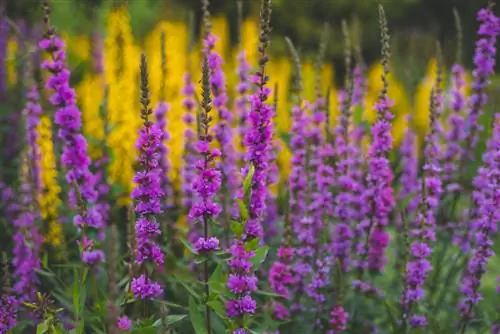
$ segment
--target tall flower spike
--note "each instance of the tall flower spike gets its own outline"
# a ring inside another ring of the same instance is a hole
[[[199,138],[196,146],[198,153],[200,159],[196,162],[196,168],[198,171],[198,176],[192,185],[197,195],[197,202],[192,205],[189,215],[189,219],[198,220],[203,226],[203,235],[193,245],[196,252],[201,255],[207,255],[219,248],[219,240],[215,237],[210,236],[210,225],[214,223],[215,218],[220,214],[221,208],[219,204],[214,202],[214,198],[221,186],[221,172],[214,167],[217,158],[221,156],[221,152],[217,149],[210,148],[214,137],[209,132],[212,119],[210,114],[212,107],[210,76],[210,70],[207,57],[205,53],[202,65],[202,91],[201,112],[199,116]],[[204,262],[203,275],[205,283],[205,296],[208,300],[210,293],[208,282],[209,277],[208,266],[208,260]],[[207,332],[212,333],[211,322],[210,307],[206,304],[206,318]],[[205,21],[208,21],[208,8],[204,8]],[[208,1],[204,0],[203,5]],[[205,22],[207,27],[209,22]]]
[[[223,63],[222,57],[214,50],[217,39],[218,38],[209,32],[204,41],[204,52],[208,62],[210,88],[213,96],[213,105],[218,113],[219,118],[217,123],[214,127],[214,132],[221,151],[221,156],[219,168],[222,174],[222,182],[223,186],[219,195],[222,206],[223,219],[225,235],[225,244],[229,247],[229,226],[234,204],[233,199],[235,198],[240,182],[237,171],[236,164],[236,154],[233,143],[232,115],[228,108],[228,98],[225,75],[222,67]]]
[[[390,54],[390,40],[387,23],[383,7],[379,6],[380,25],[381,29],[382,57],[383,73],[382,78],[383,86],[378,99],[374,107],[377,113],[377,119],[375,123],[372,127],[372,134],[373,140],[368,153],[368,169],[367,182],[369,189],[369,201],[371,208],[371,228],[368,229],[369,238],[368,257],[368,261],[367,265],[369,269],[379,272],[382,270],[386,261],[385,255],[385,251],[389,243],[389,235],[386,229],[388,222],[389,216],[393,209],[395,204],[392,186],[393,174],[388,156],[393,144],[391,133],[391,122],[393,115],[390,109],[393,103],[388,96],[388,82]]]
[[[449,106],[451,113],[448,119],[450,126],[446,137],[447,145],[444,158],[443,175],[447,192],[456,192],[462,188],[457,181],[457,174],[459,164],[464,152],[462,145],[464,139],[465,125],[463,114],[466,102],[465,89],[465,69],[461,63],[462,53],[462,29],[460,21],[460,17],[458,11],[454,9],[454,14],[457,33],[457,41],[456,60],[451,70],[451,86]]]
[[[294,64],[293,81],[292,83],[295,100],[292,109],[292,134],[290,143],[292,152],[292,157],[291,161],[292,169],[289,176],[290,212],[290,221],[291,227],[296,237],[297,247],[294,251],[296,258],[293,264],[293,270],[297,276],[293,283],[295,297],[300,296],[304,292],[307,277],[312,271],[311,265],[314,254],[314,247],[315,233],[310,214],[308,205],[309,195],[309,177],[308,172],[310,160],[310,155],[308,149],[308,143],[309,127],[311,121],[307,114],[305,104],[302,98],[302,70],[301,61],[298,53],[290,39],[286,37],[286,41]],[[293,305],[294,308],[298,305]]]
[[[245,230],[246,239],[261,238],[263,234],[261,223],[262,215],[265,211],[267,194],[267,175],[269,168],[269,152],[272,146],[273,127],[272,123],[273,111],[267,100],[271,92],[270,88],[266,86],[269,80],[265,71],[268,58],[266,51],[270,41],[271,0],[262,0],[261,2],[259,43],[258,50],[260,54],[259,62],[259,68],[253,79],[256,86],[256,91],[251,97],[251,110],[249,114],[249,128],[245,140],[247,150],[245,159],[248,165],[253,165],[255,171],[252,179],[251,186],[249,213],[250,218],[246,225]]]
[[[354,51],[356,63],[353,72],[353,85],[352,104],[353,108],[360,106],[363,107],[365,94],[366,94],[367,87],[365,75],[366,70],[366,66],[363,59],[361,47],[361,38],[362,34],[361,29],[361,25],[359,21],[359,18],[355,17],[353,22],[355,34],[354,44]]]
[[[462,315],[461,327],[459,333],[465,333],[468,324],[473,315],[473,309],[483,298],[479,290],[482,278],[486,272],[489,260],[494,254],[493,247],[493,237],[497,230],[497,224],[500,219],[500,198],[499,194],[500,184],[500,114],[495,116],[492,135],[488,142],[486,151],[483,156],[483,165],[479,169],[477,175],[473,180],[474,190],[472,196],[476,206],[471,224],[471,228],[475,235],[475,242],[472,251],[472,255],[469,260],[462,281],[460,289],[463,296],[459,304],[459,308]]]
[[[155,125],[161,133],[161,138],[159,152],[160,158],[159,163],[161,183],[161,188],[165,195],[162,205],[164,209],[168,209],[168,202],[171,197],[172,199],[173,191],[168,178],[168,174],[170,169],[170,164],[168,160],[168,150],[166,142],[170,137],[167,131],[167,119],[166,115],[170,108],[166,100],[166,90],[167,70],[166,47],[166,40],[165,33],[162,31],[160,40],[161,50],[161,69],[160,100],[154,112],[156,123]]]
[[[479,20],[478,38],[475,51],[472,90],[472,94],[470,98],[470,105],[466,122],[466,127],[465,150],[462,159],[462,164],[469,160],[477,143],[479,133],[482,131],[479,119],[487,102],[486,88],[488,87],[490,77],[494,72],[496,52],[496,44],[497,38],[500,32],[500,20],[493,11],[492,6],[479,10],[477,17],[478,22]]]
[[[95,240],[90,239],[91,231],[97,232],[102,226],[103,222],[99,212],[95,205],[97,194],[95,187],[95,178],[89,170],[91,162],[87,150],[87,142],[81,131],[81,114],[77,106],[75,92],[70,86],[70,72],[66,65],[66,55],[64,41],[57,36],[56,32],[49,19],[50,9],[48,3],[43,3],[44,21],[47,27],[44,37],[39,43],[40,48],[44,50],[50,55],[50,59],[43,62],[41,67],[50,73],[45,85],[47,89],[53,90],[54,94],[50,98],[51,104],[57,109],[55,115],[55,122],[58,126],[58,137],[61,141],[63,146],[61,158],[62,164],[66,170],[66,181],[71,187],[71,198],[79,198],[78,211],[73,220],[81,232],[82,236],[79,244],[82,261],[87,264],[93,265],[104,260],[104,253],[97,248],[97,244]]]
[[[137,218],[135,226],[135,237],[136,241],[135,254],[135,262],[140,265],[142,270],[139,276],[132,279],[131,289],[136,299],[153,299],[158,298],[163,294],[163,290],[159,284],[151,279],[146,264],[151,262],[157,266],[164,265],[164,252],[154,239],[161,235],[160,226],[155,216],[162,212],[161,201],[164,194],[160,186],[160,178],[159,155],[162,132],[150,121],[151,112],[150,105],[147,63],[146,56],[142,53],[140,68],[140,88],[141,92],[140,101],[142,106],[141,115],[143,122],[136,145],[138,152],[138,162],[140,167],[133,179],[136,186],[132,192],[132,197],[135,201],[135,211]]]
[[[197,159],[196,138],[196,133],[194,128],[196,125],[196,119],[194,114],[196,105],[194,98],[195,88],[189,72],[184,75],[184,86],[182,90],[182,93],[184,97],[183,104],[185,109],[185,113],[183,117],[183,121],[186,125],[186,129],[184,133],[184,138],[185,142],[184,147],[182,173],[183,182],[182,183],[183,205],[188,213],[196,200],[196,194],[193,188],[193,183],[196,178],[196,167],[195,167]],[[199,227],[196,223],[196,220],[188,219],[189,227],[188,241],[192,243],[196,242],[199,237]]]
[[[430,112],[430,123],[431,129],[425,140],[423,174],[420,207],[413,228],[409,233],[414,239],[409,247],[410,261],[406,264],[405,275],[406,280],[404,291],[401,297],[402,317],[402,323],[404,327],[409,323],[411,327],[425,327],[428,321],[424,315],[413,314],[414,306],[417,303],[424,297],[424,286],[426,278],[432,268],[429,260],[432,250],[432,245],[435,240],[436,228],[436,211],[442,191],[440,176],[441,169],[439,163],[440,159],[439,152],[439,128],[438,124],[439,110],[439,99],[437,87],[439,80],[437,80],[436,87],[431,91]]]

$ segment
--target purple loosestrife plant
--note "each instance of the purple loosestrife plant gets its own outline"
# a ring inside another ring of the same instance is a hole
[[[277,253],[278,259],[274,262],[269,271],[268,280],[271,288],[273,292],[283,297],[287,301],[291,299],[291,295],[290,286],[292,286],[294,282],[294,277],[291,266],[294,254],[294,249],[290,245],[290,236],[285,236],[286,240],[280,248],[279,246]],[[283,303],[276,301],[274,301],[272,305],[272,313],[275,318],[279,320],[287,320],[290,316],[290,312],[288,307]]]
[[[69,82],[70,72],[66,65],[66,57],[65,44],[57,35],[49,20],[50,9],[48,5],[44,3],[44,21],[47,26],[47,31],[38,46],[49,54],[50,58],[42,63],[42,67],[50,73],[45,85],[46,88],[54,92],[49,101],[56,109],[55,122],[58,126],[58,137],[63,145],[61,161],[66,170],[66,182],[72,186],[72,197],[75,198],[77,194],[79,199],[78,212],[72,220],[82,233],[82,239],[79,243],[82,261],[86,264],[93,265],[104,260],[104,253],[97,248],[97,243],[90,237],[102,227],[103,222],[99,212],[95,206],[97,195],[95,188],[95,179],[89,169],[91,162],[87,150],[87,142],[81,131],[81,114],[76,103],[76,95]]]
[[[431,93],[430,120],[431,129],[425,140],[423,174],[420,206],[414,226],[410,233],[413,240],[409,247],[410,261],[406,264],[405,273],[405,284],[403,293],[401,297],[402,317],[402,326],[406,326],[409,322],[410,326],[415,327],[422,327],[427,325],[426,317],[415,313],[416,304],[424,297],[424,284],[427,277],[432,268],[431,263],[429,259],[432,251],[432,245],[436,238],[436,213],[442,191],[441,178],[441,173],[439,149],[439,128],[438,123],[439,111],[439,107],[438,103],[439,99],[438,80],[436,87]]]
[[[198,254],[205,256],[209,255],[219,248],[219,240],[215,237],[210,237],[210,227],[221,212],[221,206],[214,201],[215,197],[221,186],[222,176],[220,170],[215,167],[217,158],[221,157],[221,152],[217,149],[210,148],[213,140],[213,136],[210,132],[210,126],[212,119],[210,113],[212,109],[211,88],[211,71],[207,52],[206,48],[202,65],[202,93],[201,112],[199,116],[199,131],[198,140],[196,147],[199,158],[195,165],[198,172],[197,177],[193,183],[193,188],[196,193],[197,202],[192,205],[189,215],[189,218],[200,222],[203,227],[203,235],[195,242],[194,247]],[[208,334],[212,334],[211,317],[211,311],[208,302],[210,295],[210,289],[208,284],[209,276],[209,261],[205,258],[203,270],[203,276],[205,287],[205,293],[206,303],[205,308],[206,318],[206,327]],[[204,19],[205,37],[205,43],[208,42],[210,28],[208,6],[208,0],[203,0],[202,3]]]
[[[5,296],[0,297],[0,334],[6,334],[10,332],[17,324],[17,316],[19,308],[19,302],[14,296]]]
[[[220,145],[221,155],[220,164],[219,168],[222,174],[222,181],[223,187],[220,196],[220,200],[222,204],[224,220],[225,240],[226,247],[229,246],[229,224],[231,215],[232,201],[236,194],[240,183],[237,171],[237,165],[236,152],[233,146],[233,142],[232,115],[228,108],[228,96],[226,86],[225,74],[222,67],[223,61],[220,55],[214,49],[218,38],[209,32],[204,41],[204,52],[206,56],[210,75],[210,86],[213,96],[213,105],[217,111],[219,118],[218,122],[214,127],[215,137]]]
[[[486,89],[489,83],[489,78],[494,72],[496,52],[496,43],[498,35],[500,32],[500,21],[493,11],[493,7],[488,7],[480,10],[477,15],[477,20],[479,21],[478,38],[474,58],[474,64],[472,88],[472,94],[469,101],[470,106],[465,126],[465,149],[462,158],[462,163],[466,162],[470,158],[477,143],[479,133],[482,131],[479,119],[487,102]]]
[[[141,77],[141,118],[143,122],[137,142],[139,169],[134,177],[135,188],[132,192],[132,197],[135,201],[135,211],[138,216],[135,227],[136,244],[135,255],[135,262],[142,266],[142,271],[140,275],[132,280],[131,289],[136,299],[153,299],[158,298],[164,293],[160,285],[150,278],[146,266],[148,262],[160,267],[164,262],[164,252],[157,243],[155,239],[161,235],[160,225],[155,217],[162,212],[161,201],[164,195],[160,183],[160,145],[162,138],[162,131],[152,123],[150,119],[152,112],[149,105],[150,101],[149,95],[147,61],[144,53],[141,57],[140,73]]]
[[[266,208],[266,200],[268,195],[267,186],[267,175],[270,166],[269,162],[270,150],[272,146],[273,126],[272,122],[273,114],[273,107],[266,102],[272,90],[265,85],[270,81],[265,72],[265,68],[269,58],[266,54],[266,50],[270,42],[271,0],[262,0],[261,4],[261,23],[258,50],[260,54],[259,64],[259,68],[251,81],[257,86],[254,93],[251,97],[251,109],[249,113],[249,125],[245,140],[245,144],[247,149],[245,159],[248,165],[252,165],[254,169],[254,173],[251,182],[250,202],[248,210],[249,212],[249,219],[245,227],[245,239],[262,238],[263,234],[261,223],[262,216]],[[245,176],[248,172],[248,167],[245,174]]]
[[[42,112],[42,109],[39,103],[39,95],[37,86],[34,83],[27,94],[27,102],[24,110],[26,126],[25,131],[26,131],[28,150],[28,159],[31,171],[31,182],[33,182],[33,188],[34,194],[38,194],[41,189],[40,168],[40,160],[41,156],[40,150],[37,144],[38,135],[36,129],[40,121],[40,117]]]
[[[237,59],[238,63],[237,73],[238,77],[238,83],[236,87],[237,92],[237,96],[235,100],[235,110],[238,117],[238,131],[241,142],[242,149],[244,146],[244,140],[248,127],[247,121],[250,107],[250,99],[249,92],[251,87],[250,78],[250,65],[247,60],[245,51],[241,51],[238,55]],[[240,164],[244,163],[243,158]]]
[[[169,104],[166,102],[165,89],[167,74],[167,63],[166,54],[165,35],[162,31],[161,38],[161,76],[160,97],[160,101],[156,107],[154,114],[156,123],[155,125],[161,133],[159,152],[160,157],[159,163],[161,183],[161,188],[165,195],[165,200],[162,204],[164,209],[167,209],[169,205],[166,201],[173,197],[173,192],[168,176],[170,169],[170,164],[168,158],[168,149],[166,143],[169,140],[170,136],[167,130],[167,121],[166,116],[170,108]]]
[[[262,241],[263,233],[261,221],[265,212],[268,193],[267,185],[268,179],[270,151],[272,147],[272,126],[273,108],[266,102],[271,91],[266,85],[268,78],[265,72],[265,67],[268,60],[266,50],[270,42],[271,0],[262,0],[260,12],[260,33],[258,50],[260,54],[259,69],[253,79],[257,87],[255,92],[251,97],[251,109],[249,113],[249,122],[248,131],[245,138],[246,151],[245,160],[248,165],[244,171],[244,180],[241,193],[240,208],[241,231],[237,231],[235,241],[229,250],[231,257],[228,263],[230,271],[226,286],[233,296],[226,302],[226,314],[233,319],[232,327],[233,333],[246,333],[249,319],[257,311],[257,303],[252,296],[252,292],[257,291],[257,277],[254,273],[252,259],[255,255],[257,245]]]
[[[479,303],[483,298],[479,290],[482,277],[486,272],[489,259],[494,255],[493,248],[493,236],[497,229],[497,224],[500,220],[500,117],[497,113],[495,117],[492,135],[487,144],[487,149],[483,156],[483,165],[479,168],[478,173],[473,182],[474,188],[472,196],[476,205],[471,227],[475,237],[475,242],[473,246],[472,253],[463,276],[460,290],[463,296],[459,304],[459,308],[462,315],[462,320],[460,323],[459,333],[465,333],[467,327],[470,320],[473,316],[473,307]]]
[[[196,172],[197,150],[195,145],[196,141],[196,134],[193,128],[196,122],[196,119],[194,114],[196,105],[194,98],[195,88],[191,79],[191,75],[187,72],[184,76],[184,86],[182,89],[182,93],[184,97],[183,104],[185,111],[183,118],[186,128],[184,135],[185,145],[184,143],[183,164],[181,172],[183,179],[182,185],[183,201],[183,205],[189,213],[192,206],[196,201],[196,194],[193,188],[193,183],[196,177]],[[199,229],[195,219],[188,219],[189,225],[188,242],[193,243],[199,239]]]
[[[458,170],[459,161],[463,155],[462,143],[464,139],[465,122],[462,114],[465,108],[466,100],[464,89],[466,84],[465,79],[465,70],[461,64],[457,62],[453,65],[452,70],[450,97],[450,102],[449,107],[451,111],[448,121],[450,125],[446,138],[447,140],[447,145],[444,159],[443,176],[446,186],[448,192],[455,192],[460,190],[460,186],[456,181],[456,174]]]
[[[372,142],[369,149],[368,158],[368,172],[367,176],[368,192],[368,202],[371,207],[371,221],[367,230],[368,249],[367,258],[367,267],[371,270],[378,272],[382,271],[386,261],[385,251],[389,243],[389,235],[386,229],[389,221],[389,216],[393,209],[395,204],[392,186],[393,174],[388,156],[389,152],[391,151],[393,142],[391,134],[391,122],[393,115],[390,109],[394,103],[388,98],[388,81],[390,52],[389,37],[386,18],[382,7],[379,8],[381,28],[382,48],[382,64],[384,69],[382,77],[383,84],[383,88],[374,107],[378,116],[376,121],[372,128]]]
[[[400,187],[398,194],[399,199],[402,203],[406,203],[406,205],[403,209],[405,210],[405,214],[409,216],[413,215],[417,210],[419,203],[418,169],[417,143],[417,139],[415,134],[411,127],[408,127],[405,134],[399,150],[401,155],[401,174],[399,179]]]

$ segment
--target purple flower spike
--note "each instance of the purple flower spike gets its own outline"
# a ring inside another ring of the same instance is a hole
[[[149,106],[149,95],[147,65],[146,58],[142,54],[141,59],[141,102],[142,106],[141,115],[143,122],[136,145],[138,152],[138,162],[140,167],[136,173],[133,180],[136,185],[131,195],[135,202],[135,211],[138,218],[135,225],[136,247],[136,263],[143,265],[143,273],[137,278],[133,278],[131,289],[136,299],[152,299],[160,297],[163,291],[159,284],[148,277],[145,263],[152,263],[160,267],[164,262],[164,252],[157,243],[156,239],[161,233],[160,226],[155,217],[162,212],[161,204],[164,194],[161,188],[160,147],[164,135],[163,131],[153,124],[149,118],[152,112]]]
[[[477,19],[480,25],[477,33],[478,37],[474,58],[474,65],[472,89],[472,95],[469,102],[470,106],[465,126],[465,131],[466,135],[464,156],[462,161],[468,161],[477,143],[478,136],[482,129],[479,120],[487,101],[486,89],[489,83],[489,78],[494,72],[496,53],[496,41],[500,31],[500,20],[490,8],[480,9],[477,15]]]
[[[79,197],[84,202],[73,221],[83,222],[78,226],[84,238],[89,230],[99,230],[103,224],[100,214],[95,208],[95,204],[97,197],[97,192],[95,188],[95,178],[89,170],[91,162],[87,150],[87,142],[81,131],[81,115],[76,102],[76,94],[70,85],[70,72],[66,65],[66,54],[64,41],[55,34],[54,28],[50,26],[48,15],[49,8],[45,7],[46,14],[45,19],[48,25],[48,29],[43,38],[39,43],[39,47],[44,50],[50,55],[50,59],[43,62],[41,67],[50,73],[45,83],[46,89],[54,91],[49,100],[56,109],[55,122],[58,126],[58,137],[63,145],[61,160],[62,164],[66,170],[66,181],[72,188],[70,198]],[[97,243],[92,243],[92,249]],[[92,251],[91,248],[85,251]],[[83,248],[81,251],[83,257]]]
[[[482,277],[486,273],[489,258],[494,255],[493,248],[493,236],[497,229],[497,225],[500,219],[500,117],[497,113],[491,139],[489,139],[486,152],[483,156],[483,166],[479,168],[478,173],[473,182],[475,189],[472,194],[475,206],[470,227],[475,236],[475,242],[472,250],[472,254],[464,274],[460,290],[463,296],[459,306],[463,319],[468,320],[472,315],[472,310],[474,306],[478,304],[482,297],[479,291]]]
[[[444,176],[443,175],[444,180],[447,184],[446,187],[448,192],[455,192],[460,190],[460,185],[456,181],[458,166],[460,164],[460,160],[464,153],[461,145],[464,139],[465,123],[462,113],[465,107],[466,99],[464,92],[465,80],[465,71],[461,64],[455,64],[452,68],[452,76],[451,91],[450,108],[452,113],[449,117],[450,128],[447,135],[447,146],[444,159],[445,159],[443,168]]]
[[[9,296],[4,296],[0,298],[0,333],[7,333],[16,326],[17,322],[17,315],[19,308],[19,301],[14,298],[15,297]]]
[[[438,117],[440,113],[439,97],[440,89],[434,89],[431,94],[430,117],[431,129],[425,141],[423,175],[421,182],[420,208],[410,234],[414,238],[409,249],[411,259],[406,265],[404,292],[401,297],[401,304],[405,321],[407,317],[411,315],[409,322],[411,327],[425,327],[427,323],[424,317],[409,314],[416,307],[412,307],[424,297],[424,285],[427,277],[432,268],[431,263],[429,260],[432,250],[431,245],[435,241],[436,227],[436,216],[437,206],[443,191],[440,176],[441,168],[440,163],[439,140],[439,124]]]

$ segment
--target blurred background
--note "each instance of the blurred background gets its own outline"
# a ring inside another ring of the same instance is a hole
[[[315,65],[324,24],[330,25],[326,57],[320,74],[323,92],[330,88],[330,118],[332,127],[337,119],[337,104],[344,78],[342,21],[346,19],[357,62],[366,65],[366,95],[362,110],[363,120],[372,122],[375,117],[372,106],[379,93],[381,68],[377,65],[380,51],[378,20],[378,5],[383,4],[389,21],[392,49],[390,96],[395,101],[393,135],[397,146],[407,126],[413,126],[422,141],[428,128],[429,95],[436,78],[436,40],[440,41],[443,54],[444,86],[448,85],[451,65],[458,62],[471,69],[477,25],[476,11],[487,4],[486,0],[273,0],[271,59],[268,70],[272,83],[278,84],[279,101],[276,122],[282,149],[280,153],[284,174],[288,172],[289,154],[287,147],[287,135],[290,129],[291,86],[293,67],[284,37],[290,37],[301,55],[303,67],[304,97],[314,100],[314,83],[318,75]],[[144,51],[150,59],[152,100],[155,105],[161,96],[160,55],[160,34],[166,32],[168,75],[164,93],[172,107],[168,115],[169,127],[171,134],[169,159],[175,167],[181,166],[183,147],[182,98],[183,76],[190,71],[196,83],[199,78],[200,0],[52,0],[52,22],[67,43],[72,85],[76,88],[83,115],[83,126],[94,160],[101,156],[103,143],[112,151],[110,178],[126,199],[132,186],[136,131],[139,124],[138,85],[139,54]],[[20,145],[14,138],[22,133],[22,123],[18,111],[24,106],[23,81],[28,51],[33,51],[44,30],[39,0],[0,0],[0,61],[1,65],[0,86],[0,156],[5,180],[14,179],[18,172]],[[237,82],[238,54],[244,50],[251,66],[256,65],[259,0],[211,0],[213,32],[220,38],[216,50],[223,56],[229,94],[233,100]],[[488,116],[482,120],[486,126],[496,108],[496,94],[491,94]],[[454,8],[459,13],[463,40],[459,48]],[[171,178],[180,182],[177,168],[173,168]],[[101,104],[106,104],[106,116],[101,115]],[[495,78],[491,89],[498,91]],[[413,115],[411,125],[407,121],[409,113]],[[479,144],[478,156],[484,146]]]
[[[475,32],[475,12],[486,4],[488,0],[308,0],[273,0],[273,29],[275,36],[272,52],[279,55],[287,52],[283,38],[288,35],[304,54],[314,54],[317,49],[323,23],[328,22],[332,27],[331,41],[328,50],[328,60],[336,63],[338,70],[338,78],[342,76],[342,39],[340,31],[341,19],[359,23],[358,27],[362,42],[363,55],[368,63],[375,61],[379,54],[377,5],[382,4],[386,10],[393,38],[393,50],[398,62],[408,62],[418,70],[424,68],[427,60],[433,53],[436,38],[442,42],[446,60],[452,61],[455,53],[456,41],[456,32],[453,14],[453,7],[457,9],[461,16],[464,35],[464,63],[470,66]],[[72,35],[86,33],[97,30],[105,32],[105,16],[112,8],[127,5],[129,10],[132,31],[137,41],[142,41],[160,20],[177,20],[188,22],[190,15],[194,15],[194,29],[198,32],[200,9],[199,0],[52,0],[54,7],[54,21],[56,26]],[[211,0],[211,10],[214,16],[220,16],[226,19],[228,37],[233,45],[237,43],[239,34],[238,23],[239,14],[236,0]],[[34,22],[40,21],[40,11],[36,0],[2,0],[7,3],[6,14],[14,20],[25,19]],[[258,13],[259,0],[243,0],[243,19],[256,18]]]

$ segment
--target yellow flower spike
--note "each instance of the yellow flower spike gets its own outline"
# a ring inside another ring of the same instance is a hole
[[[179,169],[182,162],[182,156],[184,145],[184,137],[185,125],[182,119],[184,112],[182,102],[184,98],[181,93],[184,83],[184,76],[188,67],[188,28],[186,24],[182,22],[175,22],[163,21],[158,24],[154,30],[146,39],[146,54],[148,54],[149,68],[160,68],[161,64],[160,39],[162,30],[165,34],[166,43],[167,75],[166,90],[165,95],[170,106],[170,110],[167,114],[167,128],[170,138],[167,143],[169,151],[169,160],[172,167],[169,172],[169,176],[174,185],[178,185],[180,181]],[[161,71],[150,71],[150,79],[152,99],[154,105],[158,102],[161,77]],[[197,73],[199,66],[198,62],[192,61],[191,66],[193,73]]]
[[[89,155],[94,161],[102,157],[103,149],[101,144],[104,139],[104,122],[100,113],[100,109],[104,94],[101,83],[101,78],[98,76],[86,76],[77,88],[77,91],[81,107],[83,122],[83,130],[85,135],[89,140]]]
[[[54,153],[54,149],[52,135],[52,124],[48,115],[43,115],[37,127],[38,136],[37,143],[40,149],[40,156],[41,182],[42,190],[38,197],[38,201],[41,218],[48,223],[48,232],[45,238],[46,242],[54,247],[59,248],[64,242],[64,237],[61,224],[58,220],[58,208],[61,204],[60,194],[61,189],[58,183],[57,176],[56,158]]]
[[[243,21],[241,29],[241,41],[242,49],[246,51],[248,63],[252,66],[256,66],[258,54],[257,56],[257,48],[259,37],[259,26],[257,20],[249,18]]]
[[[126,205],[131,202],[130,193],[133,188],[134,165],[136,154],[135,144],[137,136],[137,132],[140,125],[138,93],[138,77],[140,49],[134,43],[127,7],[121,7],[109,13],[107,25],[108,31],[104,51],[104,72],[105,84],[109,87],[108,104],[108,123],[112,129],[107,139],[111,154],[111,160],[109,166],[110,183],[117,184],[123,186],[123,192],[117,202],[121,205]]]
[[[402,139],[408,126],[407,116],[405,115],[398,115],[393,121],[392,134],[394,145],[394,146],[398,146]]]
[[[310,101],[314,101],[316,97],[315,90],[316,73],[314,68],[314,64],[310,61],[306,61],[305,63],[304,61],[302,72],[303,70],[303,98],[306,100]]]
[[[278,59],[271,59],[267,67],[268,74],[271,79],[270,85],[274,88],[274,83],[278,82],[278,97],[279,99],[276,120],[276,125],[278,133],[287,133],[291,127],[291,117],[289,113],[290,108],[288,95],[292,71],[292,66],[288,58],[280,58]]]
[[[228,59],[227,54],[228,50],[229,32],[229,28],[227,20],[224,16],[220,16],[212,18],[212,31],[214,35],[218,37],[217,43],[214,51],[221,55],[224,60]]]
[[[436,82],[437,74],[437,62],[434,58],[429,61],[426,74],[418,86],[416,90],[414,102],[414,111],[413,120],[417,131],[420,137],[424,137],[429,129],[429,113],[430,97],[431,91]],[[445,80],[443,80],[443,86],[440,88],[444,89],[444,84]]]
[[[7,59],[6,63],[7,71],[7,81],[10,86],[15,85],[17,81],[17,74],[16,63],[18,46],[16,38],[12,36],[8,39],[7,46],[7,51],[6,49]]]

